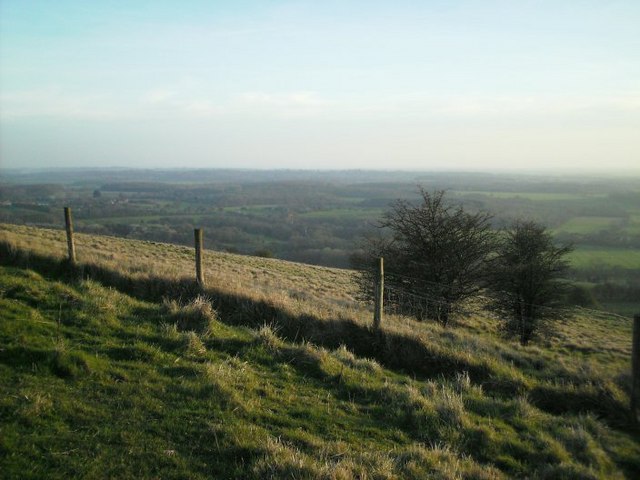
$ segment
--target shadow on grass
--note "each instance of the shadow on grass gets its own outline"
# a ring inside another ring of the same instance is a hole
[[[39,368],[49,369],[52,373],[61,378],[74,378],[83,376],[89,372],[89,366],[85,358],[78,352],[59,351],[54,349],[48,349],[30,348],[19,346],[12,346],[0,349],[0,364],[4,364],[12,368],[14,372],[33,373],[37,372]]]
[[[473,362],[445,351],[434,351],[416,337],[385,330],[377,331],[347,318],[321,319],[309,314],[295,315],[263,300],[210,288],[201,289],[191,278],[172,279],[156,276],[134,278],[118,271],[95,264],[70,265],[67,261],[19,249],[7,242],[0,242],[0,264],[32,269],[44,275],[72,282],[82,278],[90,278],[138,299],[155,302],[168,298],[184,300],[204,294],[212,300],[220,318],[226,323],[258,328],[267,323],[275,325],[281,338],[293,342],[306,340],[329,349],[334,349],[344,345],[357,356],[375,359],[385,367],[422,378],[449,377],[466,370],[474,383],[481,384],[486,392],[503,397],[511,397],[526,393],[528,388],[520,379],[501,375],[484,362]],[[578,413],[584,411],[585,405],[600,406],[595,413],[605,413],[605,418],[611,426],[629,428],[628,418],[623,418],[628,406],[609,396],[598,395],[593,401],[579,402],[580,407],[576,412],[571,406],[574,402],[565,403],[565,412]],[[556,414],[557,403],[547,401],[544,395],[533,395],[532,400],[537,407]],[[609,404],[603,408],[603,400]]]
[[[22,371],[29,371],[33,370],[33,365],[47,364],[51,359],[53,355],[53,349],[35,348],[29,348],[22,346],[10,346],[8,347],[0,348],[0,363],[4,364],[12,368],[18,369]]]

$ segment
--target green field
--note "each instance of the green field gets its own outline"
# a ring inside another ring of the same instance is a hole
[[[513,199],[517,198],[538,201],[576,200],[580,200],[606,197],[606,194],[593,194],[571,193],[528,192],[494,191],[459,191],[454,190],[452,193],[459,195],[481,195],[494,198],[503,199]]]
[[[604,248],[583,246],[578,248],[573,252],[569,254],[569,259],[573,267],[578,269],[596,267],[619,267],[629,269],[640,269],[640,250],[634,249],[610,249]]]
[[[378,220],[386,210],[379,208],[333,208],[335,209],[319,210],[302,213],[298,216],[305,218],[313,219],[336,220]]]
[[[89,219],[82,219],[75,221],[79,226],[89,224],[102,224],[106,225],[111,224],[130,224],[151,223],[158,222],[162,219],[168,218],[169,219],[188,219],[192,221],[196,221],[211,215],[202,214],[186,213],[182,214],[178,213],[158,214],[157,213],[151,214],[146,215],[114,217],[97,217]]]
[[[640,236],[640,215],[632,215],[629,220],[629,224],[627,227],[627,231],[632,234]]]
[[[623,219],[618,217],[578,216],[579,217],[574,217],[559,227],[554,230],[557,232],[575,233],[582,234],[587,234],[607,229],[616,226],[621,226],[623,222]]]

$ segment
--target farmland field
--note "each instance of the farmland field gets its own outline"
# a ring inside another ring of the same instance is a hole
[[[337,209],[323,210],[319,210],[300,214],[300,217],[312,219],[323,219],[327,220],[336,219],[352,219],[357,220],[368,219],[374,221],[380,218],[383,213],[384,213],[385,209],[377,208],[335,208]]]
[[[610,249],[585,246],[578,248],[568,256],[574,268],[581,268],[598,266],[617,267],[628,269],[640,269],[640,250],[636,249]]]
[[[494,198],[503,199],[524,199],[536,201],[578,200],[598,198],[605,198],[606,194],[569,193],[530,192],[496,191],[454,191],[453,193],[463,196],[466,195],[481,195]]]
[[[623,219],[619,217],[578,216],[572,218],[556,229],[557,232],[575,233],[582,234],[586,234],[603,230],[613,227],[620,226],[623,224]]]
[[[627,228],[627,231],[632,234],[640,236],[640,215],[631,215],[629,219],[629,224]]]

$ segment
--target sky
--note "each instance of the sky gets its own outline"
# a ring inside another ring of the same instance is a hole
[[[595,172],[640,173],[640,1],[537,0],[363,1],[285,1],[43,0],[1,0],[0,5],[0,168],[76,167],[366,169]]]

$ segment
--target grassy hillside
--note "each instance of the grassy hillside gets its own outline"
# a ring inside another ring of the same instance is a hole
[[[579,316],[559,328],[555,335],[527,349],[498,338],[494,321],[482,317],[458,318],[456,328],[445,330],[435,325],[388,316],[381,334],[370,330],[370,313],[354,305],[349,272],[207,251],[207,289],[200,293],[192,283],[192,249],[103,237],[78,236],[79,267],[74,270],[61,261],[65,251],[63,232],[5,225],[0,226],[0,359],[1,402],[0,469],[8,478],[85,477],[352,478],[636,478],[640,473],[640,437],[630,426],[628,414],[630,323],[622,319]]]

